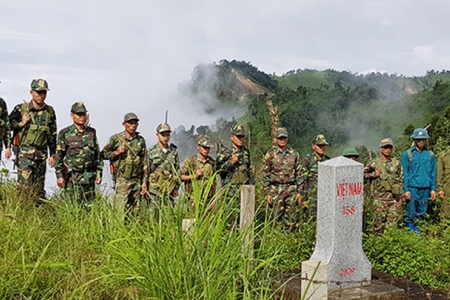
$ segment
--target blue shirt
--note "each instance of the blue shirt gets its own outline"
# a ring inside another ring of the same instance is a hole
[[[435,191],[436,189],[436,158],[434,154],[425,148],[420,153],[413,145],[410,149],[411,153],[411,163],[408,155],[408,151],[404,151],[401,156],[401,162],[403,170],[404,178],[404,192],[410,192],[410,188],[426,188]]]

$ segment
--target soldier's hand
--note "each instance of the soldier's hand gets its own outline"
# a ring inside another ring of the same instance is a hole
[[[436,192],[435,191],[431,191],[431,195],[429,196],[431,196],[431,200],[434,201],[436,198]]]
[[[11,155],[12,155],[11,148],[7,148],[5,152],[5,157],[6,159],[10,159]]]
[[[297,194],[295,198],[296,201],[298,205],[302,205],[303,200],[301,195],[299,194]]]
[[[440,191],[439,190],[438,195],[440,198],[444,198],[445,194],[444,191]]]
[[[22,119],[19,125],[21,126],[19,127],[24,127],[30,120],[31,118],[29,114],[27,113],[26,113],[22,115]]]
[[[60,177],[62,178],[58,178],[57,181],[57,183],[58,187],[63,188],[65,186],[65,182],[64,178]]]
[[[141,190],[140,195],[144,195],[146,194],[148,189],[147,182],[143,182],[141,188]]]
[[[401,199],[397,201],[396,206],[397,207],[401,207],[403,203],[402,199]]]
[[[230,158],[230,160],[233,165],[237,163],[239,161],[239,157],[235,154],[233,154]]]
[[[273,198],[271,196],[267,196],[266,199],[267,203],[268,202],[271,206],[273,202]]]
[[[54,156],[50,156],[49,161],[49,165],[52,169],[54,166]]]
[[[101,176],[100,178],[96,178],[96,182],[95,180],[96,185],[100,185],[102,181],[102,180]]]
[[[373,177],[375,178],[380,177],[381,173],[379,170],[375,170],[373,173]]]
[[[123,145],[122,145],[118,147],[115,152],[115,155],[118,156],[125,152],[126,150],[125,146]]]
[[[411,193],[409,192],[405,192],[404,194],[404,198],[407,200],[411,200]]]
[[[174,198],[178,197],[178,191],[176,190],[175,189],[172,193],[172,197]]]
[[[203,176],[203,170],[202,169],[198,169],[197,171],[196,169],[195,176],[197,178],[199,178]]]

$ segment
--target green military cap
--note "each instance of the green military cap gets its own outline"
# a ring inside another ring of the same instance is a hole
[[[282,127],[275,129],[275,136],[276,138],[285,137],[287,138],[288,136],[288,132],[286,128]]]
[[[156,129],[157,133],[170,132],[171,132],[171,128],[170,128],[169,124],[165,123],[162,123],[158,125]]]
[[[325,135],[319,134],[321,135],[317,135],[317,136],[313,143],[317,145],[329,145],[324,136]]]
[[[135,113],[131,112],[130,112],[124,115],[124,122],[127,122],[133,120],[139,121],[139,119]]]
[[[246,132],[244,126],[239,124],[237,125],[235,125],[231,130],[231,134],[238,136],[246,136]]]
[[[71,108],[71,112],[74,113],[86,113],[87,111],[87,110],[83,102],[77,102],[73,104]]]
[[[207,135],[200,135],[197,139],[197,145],[199,145],[203,147],[206,147],[211,148],[213,145],[211,141],[209,136]]]
[[[388,138],[383,138],[385,139],[382,139],[380,143],[380,147],[388,146],[392,146],[393,148],[393,143],[392,139]]]
[[[34,91],[47,91],[49,90],[47,81],[43,79],[33,79],[31,83],[31,89]]]
[[[353,147],[348,147],[343,150],[342,156],[346,157],[350,157],[353,156],[358,157],[360,156],[356,149]]]

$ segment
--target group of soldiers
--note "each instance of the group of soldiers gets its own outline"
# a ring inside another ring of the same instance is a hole
[[[236,196],[243,184],[256,184],[252,170],[249,150],[245,145],[246,131],[243,125],[235,125],[230,132],[231,147],[222,146],[215,160],[209,155],[213,143],[208,135],[200,135],[197,140],[197,153],[187,159],[181,169],[177,147],[170,143],[171,128],[166,122],[159,124],[156,129],[157,143],[148,149],[145,140],[138,132],[139,117],[133,112],[125,114],[122,124],[125,130],[110,137],[104,148],[100,150],[95,129],[89,126],[87,108],[83,102],[76,102],[71,107],[70,114],[73,124],[57,132],[55,110],[45,102],[49,90],[47,80],[35,78],[31,83],[31,101],[17,104],[8,116],[6,104],[0,97],[0,138],[6,149],[5,156],[8,160],[11,156],[11,148],[15,149],[19,188],[31,192],[37,205],[45,200],[44,184],[47,158],[49,166],[55,168],[58,185],[66,194],[82,201],[91,202],[95,197],[95,186],[102,182],[104,160],[110,161],[110,171],[113,176],[115,185],[115,204],[123,210],[136,208],[142,198],[149,202],[161,199],[168,205],[178,196],[180,185],[184,183],[186,193],[192,198],[195,191],[200,191],[202,199],[212,199],[216,191],[215,173],[219,174],[221,184],[227,187],[225,195],[233,207],[239,208],[239,200]],[[405,222],[410,230],[417,232],[416,219],[421,219],[426,211],[429,198],[435,200],[437,181],[439,197],[450,195],[450,154],[441,156],[437,169],[435,155],[426,148],[427,130],[418,127],[412,134],[413,146],[402,154],[401,161],[392,156],[393,142],[388,137],[380,141],[380,155],[370,160],[364,170],[364,178],[369,181],[371,195],[375,209],[374,230],[381,233],[386,227],[397,223],[400,206],[406,200],[406,211]],[[299,222],[299,209],[314,213],[317,200],[318,163],[331,159],[325,154],[328,143],[323,135],[317,135],[312,144],[313,152],[301,161],[299,153],[288,145],[288,133],[285,127],[279,127],[274,134],[273,147],[265,154],[262,173],[262,187],[274,221],[291,231]],[[356,160],[360,156],[354,147],[345,148],[343,156]],[[450,206],[447,202],[443,208],[449,214]]]

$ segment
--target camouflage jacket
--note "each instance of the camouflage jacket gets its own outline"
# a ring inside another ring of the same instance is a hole
[[[254,184],[254,179],[253,174],[251,168],[250,153],[248,149],[244,145],[241,149],[231,148],[233,149],[224,148],[218,153],[216,161],[217,171],[218,169],[223,184],[229,184],[227,183],[238,184]],[[239,159],[235,164],[232,164],[230,159],[233,154],[237,155]]]
[[[437,191],[444,191],[445,198],[449,198],[450,196],[450,151],[446,151],[438,157],[437,168]]]
[[[192,156],[186,160],[180,172],[180,175],[190,175],[196,172],[195,171],[200,169],[203,170],[203,176],[197,179],[200,185],[205,184],[203,183],[208,182],[213,175],[215,171],[215,162],[213,158],[208,156],[204,162],[198,154],[193,156]],[[191,181],[185,181],[186,191],[191,187]]]
[[[146,143],[144,138],[137,132],[131,140],[126,137],[125,131],[111,136],[108,142],[102,150],[102,155],[103,159],[108,160],[112,163],[115,169],[115,177],[122,177],[126,179],[138,179],[143,182],[148,182],[148,167],[146,163]],[[125,146],[126,151],[117,157],[114,153],[121,144]]]
[[[285,151],[281,151],[278,146],[274,146],[264,155],[264,165],[262,173],[262,183],[265,193],[268,193],[271,185],[277,185],[284,184],[295,185],[300,188],[301,180],[300,176],[301,166],[300,155],[295,149],[288,147]]]
[[[57,128],[56,115],[53,108],[45,103],[41,108],[37,109],[30,103],[16,105],[9,116],[10,128],[13,131],[14,135],[18,134],[20,138],[19,143],[20,151],[26,153],[30,158],[39,160],[46,159],[49,150],[50,156],[54,155],[56,151]],[[46,128],[43,138],[42,145],[38,146],[31,144],[24,144],[24,140],[30,132],[30,129],[35,129],[38,128]],[[29,113],[32,117],[28,123],[23,127],[19,125],[22,119],[22,114],[26,113]]]
[[[0,96],[0,152],[2,151],[3,147],[4,144],[5,148],[11,148],[10,129],[8,114],[6,102]]]
[[[70,125],[59,132],[56,152],[55,157],[55,169],[57,178],[64,178],[67,172],[72,172],[71,178],[75,180],[80,184],[90,184],[97,178],[101,178],[103,169],[103,161],[100,156],[100,152],[95,129],[89,126],[85,127],[83,132],[78,131],[75,125]]]
[[[392,157],[387,161],[385,162],[379,157],[376,158],[372,158],[366,165],[364,169],[364,178],[371,180],[371,190],[372,196],[379,198],[384,198],[384,193],[391,193],[395,195],[400,195],[403,191],[402,185],[403,181],[403,176],[402,167],[399,159]],[[380,177],[374,177],[374,173],[377,169],[380,173]]]
[[[325,155],[321,159],[314,153],[309,155],[302,161],[301,178],[300,180],[301,182],[299,190],[301,191],[303,195],[308,196],[309,192],[310,193],[317,189],[318,175],[318,166],[319,162],[323,162],[331,158]]]
[[[175,145],[171,144],[168,147],[165,152],[157,143],[147,150],[147,166],[149,174],[150,187],[150,191],[154,193],[161,192],[171,192],[178,189],[180,186],[180,181],[178,175],[180,166],[178,153]]]

